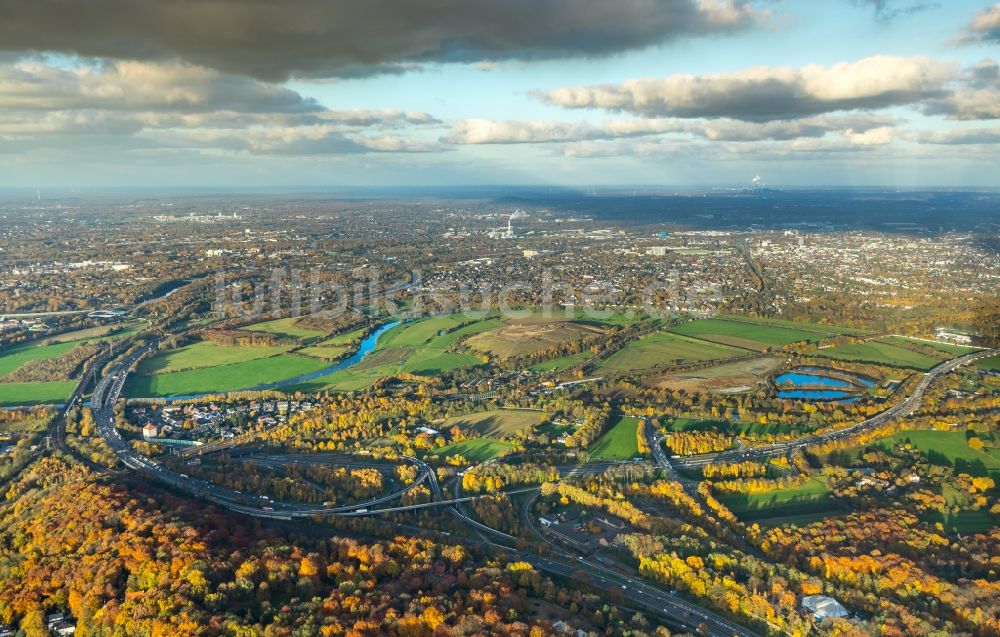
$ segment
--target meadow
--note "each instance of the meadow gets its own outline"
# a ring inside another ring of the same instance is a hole
[[[496,440],[483,438],[476,438],[453,444],[430,451],[429,454],[443,459],[458,454],[470,462],[479,463],[487,461],[500,456],[512,450],[514,446],[508,443]]]
[[[481,358],[463,351],[453,351],[455,344],[465,337],[502,326],[498,319],[484,318],[465,325],[471,318],[457,314],[402,323],[388,331],[379,338],[376,349],[358,364],[295,387],[303,391],[330,389],[345,391],[358,390],[369,386],[379,379],[400,372],[423,376],[435,376],[463,367],[478,365],[483,362]]]
[[[22,344],[0,351],[0,378],[12,373],[29,361],[44,361],[58,358],[69,353],[80,344],[90,344],[123,338],[138,330],[140,324],[136,320],[122,324],[87,328],[40,339],[40,340]],[[44,382],[10,382],[0,383],[0,405],[21,405],[55,403],[62,402],[71,395],[77,383],[67,379]]]
[[[950,466],[958,472],[965,472],[971,475],[990,475],[1000,482],[1000,450],[988,434],[980,434],[987,446],[982,450],[971,449],[968,444],[965,431],[947,431],[916,430],[899,432],[874,443],[879,447],[888,450],[907,444],[924,455],[931,464]]]
[[[705,431],[716,431],[723,434],[740,435],[769,436],[767,435],[781,436],[782,434],[803,433],[802,426],[794,428],[788,425],[777,423],[770,423],[762,424],[756,421],[724,420],[717,420],[682,417],[665,420],[665,430],[676,432]]]
[[[291,317],[266,321],[246,326],[239,328],[243,331],[257,332],[271,334],[278,337],[295,339],[304,342],[316,339],[325,335],[324,331],[302,327],[296,324],[300,319],[296,317]]]
[[[862,343],[856,343],[837,346],[815,352],[816,356],[838,360],[856,362],[862,362],[890,366],[915,369],[925,371],[930,369],[949,356],[944,353],[938,358],[933,358],[927,355],[886,342],[872,340]]]
[[[0,405],[28,405],[61,403],[67,399],[73,392],[77,384],[75,381],[54,381],[48,382],[0,383]]]
[[[624,460],[633,458],[638,455],[638,431],[639,419],[632,417],[623,417],[591,445],[588,450],[591,460]]]
[[[975,363],[980,368],[989,371],[1000,372],[1000,356],[981,359]]]
[[[538,372],[547,372],[551,371],[558,372],[562,372],[587,362],[594,355],[589,351],[569,355],[548,360],[537,363],[529,367],[530,370]]]
[[[506,438],[545,422],[550,415],[541,411],[526,409],[499,409],[491,411],[486,411],[460,416],[452,417],[434,425],[438,429],[447,430],[457,426],[467,436],[498,438]]]
[[[206,393],[220,393],[243,390],[262,385],[281,381],[317,371],[325,367],[326,363],[316,359],[286,354],[281,354],[230,364],[218,365],[185,371],[147,375],[135,374],[129,376],[125,386],[125,394],[130,397],[162,397]]]
[[[304,348],[298,351],[300,354],[328,360],[336,359],[351,351],[351,344],[362,339],[367,331],[367,328],[361,328],[353,331],[337,335]]]
[[[722,495],[718,498],[735,514],[743,520],[747,521],[778,517],[796,516],[800,514],[814,514],[833,508],[830,491],[824,478],[820,477],[811,477],[803,485],[763,493]]]
[[[143,361],[136,370],[139,375],[165,374],[174,372],[235,364],[281,354],[289,348],[280,346],[269,347],[259,346],[248,347],[238,346],[224,346],[208,341],[197,341],[172,350],[163,351]]]
[[[805,331],[817,332],[824,334],[863,335],[872,333],[868,330],[833,325],[773,318],[752,318],[736,315],[723,315],[717,317],[725,320],[744,323],[779,327]]]
[[[37,343],[31,343],[21,344],[0,353],[0,378],[14,371],[26,362],[36,360],[47,360],[57,358],[69,352],[78,345],[79,341],[68,341],[49,345]]]
[[[745,351],[730,346],[693,339],[667,332],[658,332],[641,338],[628,344],[610,357],[598,364],[597,373],[613,373],[662,368],[685,363],[728,358],[744,355]]]
[[[979,348],[934,341],[904,337],[894,336],[890,336],[879,339],[887,343],[924,347],[939,351],[951,357],[955,357],[978,351]]]
[[[703,319],[689,322],[669,328],[670,332],[736,347],[757,351],[763,351],[797,342],[816,342],[838,333],[836,329],[821,331],[808,330],[795,327],[770,325],[737,320],[719,319]]]

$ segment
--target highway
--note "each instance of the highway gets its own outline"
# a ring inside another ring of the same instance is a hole
[[[704,624],[708,629],[708,635],[715,637],[756,637],[756,633],[703,607],[679,597],[672,591],[668,592],[647,583],[640,578],[629,576],[612,570],[603,565],[567,551],[547,538],[534,522],[530,507],[536,498],[527,499],[522,508],[522,515],[528,527],[539,540],[549,547],[550,551],[564,559],[544,558],[534,556],[521,558],[542,570],[564,576],[571,576],[577,580],[585,579],[589,585],[606,590],[610,587],[620,588],[628,601],[642,606],[656,614],[670,618],[675,625],[685,630],[697,631],[699,625]]]
[[[919,408],[925,392],[937,378],[975,360],[1000,355],[1000,350],[993,349],[978,351],[943,362],[924,374],[907,398],[879,414],[854,425],[834,431],[767,446],[674,458],[669,461],[675,465],[694,468],[717,462],[734,462],[761,459],[784,455],[792,451],[812,445],[824,443],[848,437],[860,432],[877,428],[900,418],[905,418],[913,413]],[[663,452],[658,443],[654,448],[654,455]]]
[[[141,357],[156,347],[155,341],[114,364],[106,375],[98,380],[93,393],[92,406],[97,430],[127,468],[232,511],[255,517],[285,520],[323,515],[354,517],[411,511],[442,506],[461,523],[481,534],[512,542],[518,540],[514,536],[482,524],[463,513],[454,505],[487,496],[480,495],[446,499],[433,469],[417,458],[404,456],[405,460],[415,463],[420,470],[419,478],[402,490],[354,505],[332,508],[297,503],[273,501],[264,496],[249,495],[172,471],[132,449],[115,428],[113,411],[131,368]],[[710,611],[650,585],[639,579],[620,574],[580,557],[560,559],[535,554],[487,541],[492,546],[499,548],[545,572],[577,580],[601,590],[620,587],[629,602],[669,619],[671,623],[688,630],[695,630],[703,623],[711,637],[754,637],[754,633]],[[433,502],[379,509],[371,508],[397,498],[426,481],[433,496]],[[559,467],[560,475],[604,471],[612,463],[598,463],[591,467]],[[512,495],[537,492],[539,487],[527,487],[506,492]],[[266,456],[257,460],[269,465],[276,457]],[[527,523],[534,529],[529,516]]]
[[[415,481],[399,490],[366,501],[344,506],[318,506],[305,503],[272,500],[265,496],[247,494],[173,471],[134,450],[115,428],[113,411],[131,368],[139,358],[156,348],[155,341],[113,365],[108,374],[99,380],[93,392],[92,407],[98,433],[109,445],[124,465],[130,469],[151,476],[168,485],[237,512],[257,517],[288,520],[322,515],[334,515],[344,517],[358,517],[419,510],[426,508],[444,506],[466,524],[512,541],[513,537],[485,526],[463,515],[453,508],[455,503],[471,501],[485,496],[470,496],[456,501],[444,499],[433,470],[418,458],[405,455],[403,459],[416,465],[421,470]],[[391,501],[398,500],[420,484],[429,481],[434,502],[386,508],[373,508]]]

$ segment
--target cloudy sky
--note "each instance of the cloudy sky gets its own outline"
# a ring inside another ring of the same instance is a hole
[[[105,186],[303,186],[504,184],[700,186],[742,184],[758,173],[771,185],[1000,186],[1000,4],[982,0],[282,0],[7,0],[0,4],[0,187]]]

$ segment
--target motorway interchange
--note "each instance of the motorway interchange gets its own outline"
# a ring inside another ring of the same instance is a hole
[[[446,498],[433,469],[416,457],[406,456],[401,459],[418,467],[417,479],[399,490],[356,504],[336,507],[272,500],[266,496],[246,494],[175,472],[134,450],[115,428],[113,409],[120,397],[127,376],[138,360],[156,347],[155,341],[114,363],[96,383],[91,403],[98,432],[128,469],[235,512],[255,517],[287,520],[320,516],[358,517],[379,515],[439,507],[475,533],[487,545],[533,565],[538,569],[560,577],[573,577],[599,589],[620,588],[627,593],[627,600],[657,614],[677,628],[695,630],[700,626],[716,637],[749,637],[755,633],[711,611],[633,577],[569,552],[549,539],[533,522],[530,506],[539,488],[530,487],[506,491],[510,495],[535,493],[534,497],[526,498],[522,513],[528,529],[547,548],[544,556],[508,546],[518,538],[471,518],[460,506],[483,496],[462,496],[458,479],[454,497]],[[882,425],[894,419],[909,415],[918,407],[925,391],[937,377],[980,358],[997,355],[997,350],[984,350],[946,361],[925,374],[906,398],[889,409],[852,427],[770,446],[669,459],[662,445],[662,438],[647,419],[645,429],[655,464],[676,478],[675,466],[695,468],[709,463],[773,457],[810,445],[833,440]],[[426,483],[431,491],[432,502],[403,506],[382,506],[400,498],[418,485]],[[559,467],[561,476],[604,470],[613,463]],[[85,385],[91,381],[95,364],[68,403],[67,409],[81,399]],[[266,463],[280,462],[280,456],[265,456],[254,461]]]

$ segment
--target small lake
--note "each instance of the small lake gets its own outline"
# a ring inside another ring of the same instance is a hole
[[[849,389],[853,387],[852,383],[842,379],[811,373],[788,372],[774,378],[775,384],[780,387],[791,385],[799,387],[804,386],[816,387],[818,386],[836,388]]]
[[[850,403],[857,402],[865,390],[876,385],[875,381],[855,373],[814,366],[801,366],[777,376],[772,379],[779,398]]]
[[[836,373],[841,377],[849,379],[853,384],[868,387],[875,387],[876,381],[857,374],[842,370],[837,370]],[[830,370],[828,368],[809,366],[804,366],[797,369],[804,373],[829,377]]]
[[[782,398],[795,399],[828,400],[858,399],[851,391],[828,390],[783,390],[778,392],[778,397]]]

